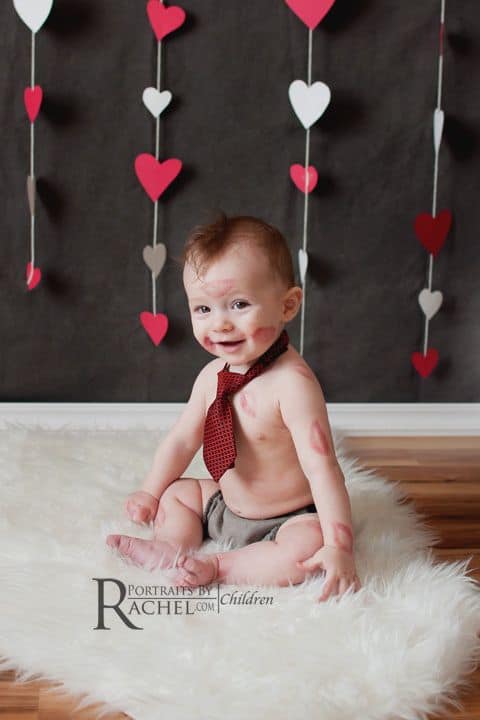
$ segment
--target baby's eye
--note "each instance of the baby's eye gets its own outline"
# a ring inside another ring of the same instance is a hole
[[[209,307],[204,305],[200,305],[202,306],[198,306],[195,308],[195,312],[199,311],[201,315],[202,314],[206,314],[209,310]]]
[[[233,302],[233,306],[241,306],[237,309],[243,309],[243,307],[245,307],[249,305],[249,303],[245,301],[240,300]]]

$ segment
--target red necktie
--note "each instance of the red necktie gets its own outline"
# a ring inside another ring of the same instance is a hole
[[[251,380],[263,372],[265,368],[288,348],[289,340],[288,333],[284,329],[277,339],[257,361],[253,364],[245,374],[228,371],[228,362],[218,373],[217,394],[215,399],[208,410],[205,422],[203,445],[203,456],[206,466],[214,480],[219,481],[225,471],[234,467],[236,452],[233,424],[232,408],[227,396],[236,392]]]

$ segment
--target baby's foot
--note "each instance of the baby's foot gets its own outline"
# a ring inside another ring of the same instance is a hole
[[[174,584],[179,586],[196,587],[201,585],[205,586],[213,582],[218,578],[219,566],[217,555],[202,555],[196,556],[180,555],[176,564],[178,571],[175,577]]]
[[[133,537],[126,535],[108,535],[106,541],[109,546],[118,550],[123,557],[128,558],[135,564],[151,571],[157,568],[163,568],[172,567],[177,552],[168,542],[157,540],[148,540],[141,538]]]

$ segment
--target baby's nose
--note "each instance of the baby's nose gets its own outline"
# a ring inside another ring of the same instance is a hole
[[[233,324],[229,318],[223,315],[219,315],[219,316],[215,318],[213,324],[214,330],[218,332],[223,331],[228,331],[233,329]]]

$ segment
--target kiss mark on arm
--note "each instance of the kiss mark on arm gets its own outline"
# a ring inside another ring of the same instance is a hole
[[[314,376],[313,371],[309,369],[306,365],[299,363],[298,363],[294,365],[293,366],[294,371],[298,373],[304,377],[310,380],[315,380]]]
[[[353,535],[350,527],[349,526],[339,522],[333,522],[332,524],[334,535],[334,542],[336,547],[349,553],[353,553]]]
[[[322,429],[321,425],[318,419],[312,421],[309,438],[310,446],[315,452],[321,455],[325,456],[330,454],[330,447],[326,436]]]

